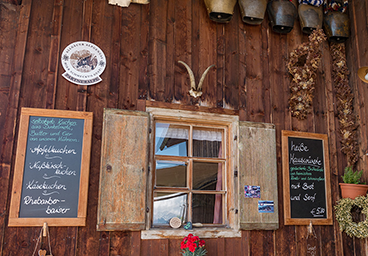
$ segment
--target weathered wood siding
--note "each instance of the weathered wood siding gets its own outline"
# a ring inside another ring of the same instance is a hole
[[[94,112],[93,134],[88,201],[87,223],[86,227],[54,227],[50,229],[52,251],[54,255],[180,255],[180,239],[140,240],[140,232],[97,232],[96,228],[103,114],[103,108],[143,110],[147,100],[163,106],[167,103],[177,103],[183,108],[203,106],[214,112],[238,111],[241,121],[274,123],[276,130],[279,212],[280,228],[275,231],[243,231],[241,238],[206,239],[208,252],[210,256],[241,255],[306,255],[307,241],[307,228],[303,226],[283,226],[281,146],[281,130],[294,130],[329,134],[329,142],[332,196],[333,203],[340,197],[338,185],[346,160],[340,149],[338,126],[335,110],[335,100],[331,74],[331,61],[328,42],[323,43],[322,63],[319,71],[312,112],[304,122],[292,117],[288,109],[289,81],[286,66],[289,53],[301,43],[308,40],[307,36],[302,34],[297,19],[291,33],[283,35],[272,32],[267,15],[261,26],[246,25],[241,20],[239,8],[236,4],[233,20],[227,24],[218,24],[209,20],[203,0],[153,0],[147,5],[132,4],[127,8],[109,5],[107,0],[2,0],[0,4],[0,183],[0,255],[32,255],[40,228],[7,228],[15,149],[18,133],[18,120],[21,107],[30,107],[87,111]],[[368,182],[367,151],[368,86],[358,79],[356,73],[359,67],[368,64],[368,0],[350,0],[351,38],[346,42],[350,73],[350,81],[355,97],[355,110],[359,118],[360,168],[365,169],[364,181]],[[107,59],[107,66],[102,76],[103,82],[89,87],[72,85],[60,75],[64,72],[59,60],[61,52],[68,44],[79,40],[91,41],[103,50]],[[315,226],[319,247],[319,255],[368,255],[366,240],[352,239],[341,233],[335,221],[333,226]],[[188,95],[189,87],[188,75],[184,67],[178,64],[179,59],[185,62],[193,69],[197,82],[208,65],[215,64],[216,68],[210,70],[203,84],[203,96],[199,99],[193,99]]]

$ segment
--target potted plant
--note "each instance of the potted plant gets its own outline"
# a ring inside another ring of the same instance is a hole
[[[206,255],[207,251],[208,250],[204,249],[205,243],[205,241],[200,239],[198,236],[192,236],[194,235],[190,233],[188,236],[184,237],[184,238],[181,243],[182,255],[185,256],[202,256]]]
[[[363,170],[359,171],[353,171],[352,167],[350,166],[349,166],[345,168],[345,171],[343,176],[341,176],[343,180],[343,183],[339,183],[341,191],[341,194],[343,198],[348,198],[355,199],[357,196],[366,195],[368,190],[368,185],[366,185],[360,181],[361,177],[363,173]]]

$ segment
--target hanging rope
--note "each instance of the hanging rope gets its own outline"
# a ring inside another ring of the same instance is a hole
[[[32,256],[35,256],[36,250],[37,252],[38,245],[41,241],[43,233],[47,233],[43,235],[46,236],[47,236],[49,250],[50,254],[47,256],[52,256],[52,253],[50,239],[49,229],[47,225],[46,223],[41,229],[39,236],[37,240],[35,248],[33,253]],[[38,256],[46,256],[46,250],[42,250],[41,247],[38,251]]]

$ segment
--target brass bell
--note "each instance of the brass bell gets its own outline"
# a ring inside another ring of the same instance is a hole
[[[350,34],[349,31],[350,24],[348,14],[337,11],[329,11],[324,17],[323,26],[324,30],[329,41],[335,43],[341,43],[345,42],[348,38]]]
[[[242,17],[243,22],[252,25],[257,25],[261,24],[264,18],[265,13],[267,6],[267,0],[240,0],[238,1]]]
[[[285,34],[291,32],[291,29],[292,31],[294,25],[294,21],[297,16],[297,10],[294,4],[288,0],[273,0],[267,3],[267,10],[273,31],[277,33]]]
[[[298,12],[299,16],[301,29],[303,33],[310,34],[318,27],[318,28],[322,28],[323,18],[323,10],[322,6],[319,6],[319,7],[307,4],[299,4],[298,8]]]
[[[234,8],[237,0],[204,0],[207,10],[210,19],[215,22],[222,23],[228,23],[232,18],[234,12]]]

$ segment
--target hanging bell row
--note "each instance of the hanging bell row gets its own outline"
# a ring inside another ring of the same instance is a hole
[[[286,34],[290,32],[293,28],[295,19],[299,16],[300,24],[302,32],[310,35],[317,27],[321,28],[323,27],[330,42],[341,43],[346,41],[349,36],[349,19],[346,12],[347,4],[347,0],[299,0],[298,10],[290,0],[208,0],[204,0],[210,20],[221,23],[228,23],[232,18],[235,6],[237,1],[239,5],[242,19],[243,22],[252,25],[258,25],[262,23],[266,10],[268,14],[272,30],[277,33]]]

